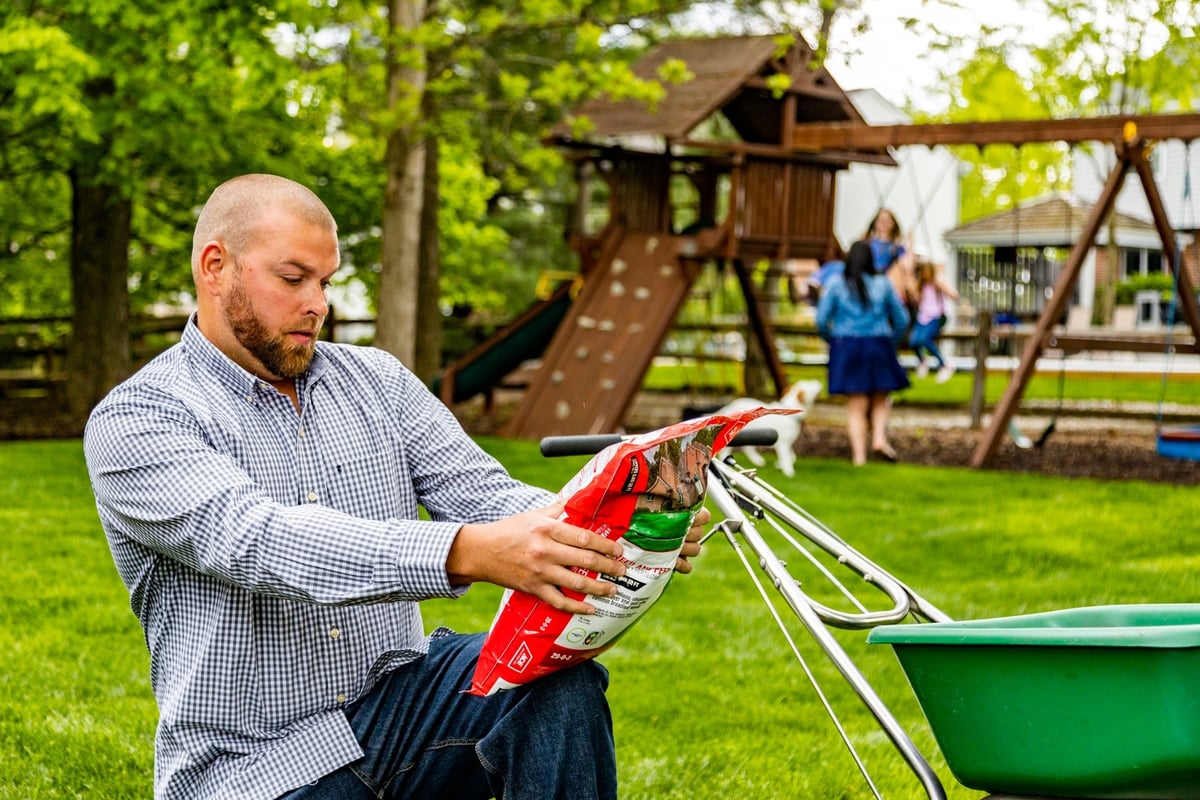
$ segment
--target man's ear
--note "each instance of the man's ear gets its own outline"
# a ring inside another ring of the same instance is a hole
[[[196,281],[198,291],[203,291],[211,295],[219,295],[226,275],[233,265],[233,260],[222,241],[212,240],[205,244],[201,250],[198,259]]]

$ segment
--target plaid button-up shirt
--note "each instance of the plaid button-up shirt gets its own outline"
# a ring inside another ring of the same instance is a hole
[[[274,798],[362,756],[342,710],[382,675],[428,650],[417,601],[459,594],[448,582],[444,564],[454,537],[463,523],[489,521],[550,502],[553,494],[517,482],[467,437],[448,410],[397,360],[379,350],[320,342],[309,372],[297,380],[301,411],[285,396],[240,368],[210,344],[191,321],[180,342],[112,392],[94,411],[85,433],[85,450],[101,521],[151,654],[151,681],[161,715],[156,738],[155,796],[159,798]],[[430,519],[418,520],[419,505]]]

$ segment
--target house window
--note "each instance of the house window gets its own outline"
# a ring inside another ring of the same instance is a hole
[[[1122,269],[1121,276],[1124,280],[1136,275],[1153,274],[1161,272],[1163,268],[1161,251],[1141,248],[1122,248]]]

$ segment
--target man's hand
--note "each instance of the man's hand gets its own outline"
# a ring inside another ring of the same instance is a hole
[[[677,572],[685,574],[692,572],[693,565],[688,559],[699,554],[701,550],[700,542],[705,532],[703,527],[711,522],[711,512],[706,508],[702,508],[697,514],[687,535],[675,568]]]
[[[562,612],[591,614],[596,610],[590,604],[569,598],[558,589],[562,587],[587,595],[610,596],[618,591],[615,583],[589,578],[572,568],[618,577],[625,575],[625,566],[616,559],[622,554],[622,545],[586,529],[573,526],[557,519],[563,509],[561,502],[541,509],[522,513],[492,523],[463,525],[453,543],[447,561],[447,570],[452,586],[482,581],[534,595]]]

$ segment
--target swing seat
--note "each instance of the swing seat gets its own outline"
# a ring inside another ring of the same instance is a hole
[[[1200,425],[1162,429],[1158,435],[1157,448],[1158,454],[1165,457],[1190,460],[1200,460]]]

